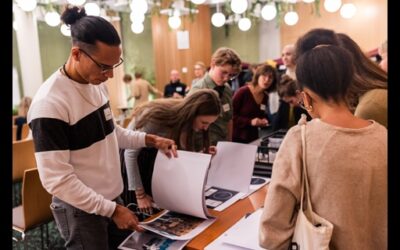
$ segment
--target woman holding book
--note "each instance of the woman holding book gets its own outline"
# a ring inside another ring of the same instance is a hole
[[[182,150],[215,154],[216,150],[215,146],[210,146],[208,134],[208,128],[219,116],[221,112],[221,105],[218,94],[215,90],[207,89],[203,89],[193,93],[182,99],[158,99],[140,106],[135,109],[133,113],[133,118],[127,129],[130,129],[162,135],[175,141],[178,149]],[[132,149],[126,150],[124,154],[128,183],[128,191],[135,191],[135,195],[138,207],[142,211],[152,213],[151,180],[154,163],[157,151],[147,148],[141,149]],[[202,133],[202,142],[195,142],[195,134]],[[201,146],[196,145],[201,144]]]

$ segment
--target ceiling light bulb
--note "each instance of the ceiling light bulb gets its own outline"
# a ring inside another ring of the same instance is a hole
[[[220,12],[218,12],[213,14],[211,20],[212,24],[216,27],[222,27],[225,23],[226,19],[225,15]]]
[[[37,1],[35,0],[17,0],[17,3],[22,10],[26,12],[28,12],[32,11],[36,8],[37,4]]]
[[[193,1],[193,3],[198,5],[202,4],[206,2],[206,0],[191,0],[192,3]]]
[[[298,22],[299,18],[298,14],[297,13],[293,11],[290,11],[286,13],[284,17],[284,20],[286,24],[291,26],[296,24]]]
[[[60,28],[61,32],[64,36],[71,36],[71,34],[70,27],[65,24],[62,24]]]
[[[139,34],[143,32],[144,28],[144,27],[143,23],[135,23],[137,22],[131,24],[131,28],[132,32],[137,33],[135,34]]]
[[[340,10],[340,13],[343,18],[349,19],[353,17],[356,13],[357,10],[355,5],[351,3],[347,3],[342,6]]]
[[[179,27],[181,24],[181,20],[179,16],[172,16],[168,18],[168,23],[170,27],[170,28],[175,29],[179,28]]]
[[[16,31],[18,31],[19,26],[18,28],[18,22],[14,20],[12,26],[13,24],[13,29]]]
[[[146,0],[134,0],[136,1],[132,1],[129,6],[133,12],[146,13],[148,10],[148,4]]]
[[[53,11],[52,11],[45,13],[45,21],[49,26],[53,27],[57,26],[61,22],[60,20],[60,16],[57,12]]]
[[[238,23],[238,26],[240,30],[245,31],[249,30],[251,27],[251,23],[250,19],[245,17],[246,18],[241,18]]]
[[[338,11],[342,3],[341,4],[341,0],[325,0],[324,5],[324,9],[325,7],[326,11],[331,12],[333,12],[331,13]]]
[[[247,10],[248,4],[247,0],[232,0],[231,3],[231,8],[233,12],[237,14],[241,14],[245,12]]]
[[[145,17],[144,13],[137,13],[131,12],[130,17],[131,22],[134,22],[143,23],[145,19]]]
[[[83,5],[86,1],[87,0],[67,0],[69,4],[74,5],[78,5],[79,6]]]
[[[277,14],[277,10],[274,3],[268,3],[262,8],[261,13],[262,18],[266,20],[267,21],[269,21],[275,18]]]
[[[96,3],[90,2],[92,3],[86,3],[84,7],[87,14],[87,15],[98,16],[100,15],[100,8]]]

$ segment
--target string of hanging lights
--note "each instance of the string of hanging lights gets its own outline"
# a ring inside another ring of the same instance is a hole
[[[229,25],[237,24],[240,30],[245,31],[249,30],[254,22],[263,19],[266,21],[271,21],[277,19],[278,24],[283,20],[285,24],[291,26],[297,24],[300,18],[295,9],[296,4],[309,4],[315,14],[319,16],[319,10],[320,0],[176,0],[170,1],[169,8],[161,8],[163,0],[53,0],[14,0],[15,5],[27,12],[33,11],[42,15],[45,22],[52,27],[56,27],[60,25],[60,18],[61,6],[68,4],[84,7],[88,15],[102,16],[108,19],[114,15],[118,18],[118,12],[126,12],[130,13],[131,27],[132,32],[139,34],[144,31],[144,25],[145,17],[154,14],[168,15],[168,23],[171,29],[177,29],[181,27],[181,18],[187,15],[194,15],[198,13],[197,6],[201,4],[207,4],[216,11],[211,15],[211,22],[213,26],[218,27]],[[356,14],[357,8],[353,3],[348,3],[342,4],[342,0],[324,0],[323,6],[327,12],[335,12],[339,10],[342,17],[347,19],[351,18]],[[65,25],[61,25],[60,29],[63,35],[70,36],[69,28]],[[14,23],[14,28],[19,27]]]

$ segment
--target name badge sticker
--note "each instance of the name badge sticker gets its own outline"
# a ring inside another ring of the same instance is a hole
[[[265,111],[266,109],[266,105],[265,104],[261,104],[260,107],[261,110]]]
[[[106,120],[108,120],[112,119],[112,116],[111,111],[109,107],[108,107],[104,109],[104,115]]]
[[[230,107],[229,103],[227,103],[222,106],[223,107],[223,111],[226,112],[230,111]]]
[[[182,91],[182,87],[176,87],[176,91],[181,92]]]

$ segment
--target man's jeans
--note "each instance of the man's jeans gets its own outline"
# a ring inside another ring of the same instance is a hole
[[[119,230],[111,218],[87,213],[70,205],[54,196],[52,199],[51,209],[61,236],[65,241],[65,248],[73,250],[83,249],[88,250],[88,249],[99,250],[117,249],[118,245],[133,231],[127,230]],[[119,196],[115,201],[119,204],[122,204],[122,200]]]

